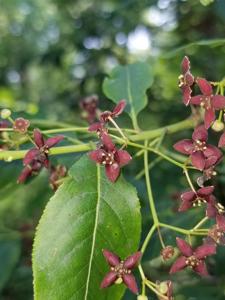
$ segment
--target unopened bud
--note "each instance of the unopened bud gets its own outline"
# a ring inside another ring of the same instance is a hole
[[[168,260],[173,257],[174,253],[174,248],[171,246],[166,246],[166,247],[162,249],[161,254],[161,255],[163,259],[164,260]]]
[[[168,282],[166,281],[162,282],[159,284],[159,285],[158,289],[161,294],[166,295],[168,291]]]
[[[219,132],[223,130],[224,128],[224,123],[218,120],[217,120],[213,123],[212,128],[213,130],[217,132]]]
[[[11,110],[7,109],[2,109],[1,112],[1,117],[2,119],[6,119],[10,117],[11,115]]]
[[[148,300],[148,297],[144,295],[139,295],[137,298],[137,300]]]

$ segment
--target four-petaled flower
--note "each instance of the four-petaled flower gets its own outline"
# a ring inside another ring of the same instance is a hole
[[[179,81],[179,87],[181,88],[183,96],[183,103],[187,106],[189,103],[191,99],[191,95],[192,91],[191,86],[193,85],[194,81],[194,76],[191,74],[190,69],[190,62],[188,57],[186,56],[185,56],[182,61],[181,68],[182,74],[178,77]]]
[[[124,150],[118,150],[112,141],[109,135],[105,132],[101,133],[101,138],[102,144],[99,149],[92,151],[89,153],[89,157],[94,161],[105,166],[106,175],[110,181],[115,182],[118,177],[120,173],[120,168],[125,165],[129,163],[132,158],[128,152]]]
[[[174,149],[184,154],[189,155],[193,166],[200,170],[204,169],[207,164],[207,167],[211,166],[209,165],[214,165],[219,162],[219,161],[222,157],[222,152],[215,146],[206,143],[208,138],[208,133],[206,129],[205,129],[203,125],[199,125],[194,131],[192,136],[192,140],[190,139],[185,139],[178,142],[174,145]]]
[[[106,260],[110,267],[110,271],[108,272],[104,278],[101,283],[101,288],[105,288],[110,286],[115,283],[121,283],[123,282],[134,294],[138,294],[138,289],[136,281],[134,275],[131,273],[133,268],[135,268],[138,264],[142,254],[140,251],[135,253],[124,260],[122,260],[115,254],[107,250],[103,250],[103,254]]]
[[[206,240],[207,243],[214,243],[222,245],[225,245],[225,217],[222,215],[218,215],[216,218],[216,224],[211,227],[208,233],[208,237]]]
[[[105,111],[100,114],[100,122],[104,123],[108,122],[110,118],[112,119],[119,116],[123,111],[126,105],[126,101],[125,100],[121,100],[115,107],[112,112],[110,111]]]
[[[13,127],[14,131],[16,131],[22,133],[26,133],[30,125],[30,121],[26,119],[22,118],[17,118],[14,122]]]
[[[201,206],[203,202],[204,203],[207,203],[207,208],[206,212],[207,216],[210,216],[212,207],[214,204],[213,198],[209,196],[211,196],[214,190],[214,186],[206,186],[208,187],[203,187],[198,190],[195,192],[191,190],[185,192],[181,194],[181,199],[182,201],[178,211],[182,212],[185,211],[191,208],[192,207]]]
[[[196,81],[202,93],[202,95],[198,95],[191,98],[190,103],[192,104],[199,105],[205,109],[205,114],[204,118],[205,128],[208,129],[214,121],[215,119],[215,110],[220,110],[225,108],[225,97],[221,95],[213,95],[213,90],[211,85],[206,79],[202,78],[197,78]]]
[[[59,142],[65,137],[61,136],[58,136],[52,137],[46,140],[44,138],[42,134],[38,129],[34,129],[33,135],[34,137],[34,142],[36,146],[36,147],[29,150],[26,154],[23,160],[23,163],[25,167],[22,171],[18,179],[18,183],[24,182],[27,178],[35,173],[39,172],[43,166],[47,168],[49,167],[49,159],[48,157],[49,149],[55,145]]]
[[[171,267],[170,272],[172,274],[182,270],[183,269],[187,267],[191,267],[194,271],[200,275],[204,276],[208,276],[208,273],[207,268],[205,262],[205,258],[216,253],[216,246],[213,244],[204,244],[198,247],[194,250],[192,248],[187,242],[177,237],[176,242],[178,247],[182,255],[175,261]]]

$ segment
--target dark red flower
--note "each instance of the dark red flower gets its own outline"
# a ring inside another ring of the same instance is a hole
[[[23,163],[25,167],[22,171],[18,179],[18,183],[22,183],[23,182],[30,176],[39,172],[43,166],[47,168],[49,167],[49,159],[48,157],[49,149],[55,145],[59,142],[64,138],[63,136],[59,136],[48,138],[50,139],[45,140],[42,134],[38,129],[34,129],[33,136],[34,134],[34,142],[37,148],[33,148],[28,151],[25,156],[23,160]]]
[[[14,121],[13,128],[14,130],[21,133],[26,133],[30,125],[30,121],[23,118],[18,118]]]
[[[172,281],[168,280],[166,281],[160,282],[158,281],[156,282],[157,286],[157,290],[163,295],[167,297],[167,300],[173,300],[173,288]],[[159,300],[164,300],[165,298],[166,297],[161,297],[158,295],[157,295]]]
[[[225,245],[225,217],[222,215],[218,215],[216,218],[216,224],[209,230],[208,234],[208,238],[206,239],[206,243],[214,243],[222,245]]]
[[[222,204],[217,201],[215,196],[214,195],[210,195],[208,200],[207,207],[207,216],[210,218],[215,218],[220,215],[223,215],[225,212],[225,210]]]
[[[183,269],[187,267],[191,267],[194,271],[200,275],[204,276],[208,276],[208,273],[207,268],[205,262],[205,258],[216,253],[216,249],[215,245],[211,244],[204,244],[198,247],[194,250],[192,248],[186,241],[179,238],[176,238],[176,242],[179,249],[182,255],[175,261],[171,267],[170,272],[172,274],[182,270]]]
[[[122,260],[115,254],[107,250],[103,250],[103,254],[106,260],[110,267],[110,271],[108,272],[104,278],[101,283],[101,288],[105,288],[110,286],[116,282],[122,281],[134,294],[138,294],[138,289],[136,281],[134,275],[131,273],[133,268],[137,266],[142,254],[141,252],[137,252],[130,256],[124,260]]]
[[[203,204],[201,203],[207,203],[207,215],[209,215],[211,211],[212,201],[211,196],[214,190],[214,186],[206,186],[208,187],[203,187],[199,189],[196,193],[194,191],[190,190],[185,192],[181,194],[181,198],[182,202],[179,208],[179,211],[182,212],[187,210],[191,208],[191,207],[200,206]]]
[[[201,95],[198,95],[191,98],[190,103],[192,104],[199,105],[205,109],[205,115],[204,119],[205,127],[207,130],[215,120],[215,110],[220,110],[225,108],[225,97],[221,95],[213,95],[213,90],[211,85],[206,79],[202,78],[197,78],[196,81],[202,93]]]
[[[92,132],[96,132],[98,136],[102,136],[100,135],[104,132],[107,133],[108,131],[106,127],[105,128],[104,123],[100,122],[96,122],[96,123],[91,124],[88,129],[88,131]]]
[[[187,106],[189,103],[191,99],[191,95],[192,91],[191,86],[193,85],[194,81],[194,76],[191,74],[190,69],[190,62],[188,57],[186,56],[182,59],[181,70],[182,74],[179,77],[179,87],[181,88],[183,96],[183,103]]]
[[[104,111],[104,112],[100,114],[100,122],[101,122],[105,123],[109,121],[110,118],[112,118],[112,119],[119,116],[123,111],[126,105],[126,101],[125,100],[121,100],[115,107],[113,111],[112,112],[110,111]]]
[[[161,255],[164,261],[165,259],[165,261],[168,260],[173,257],[174,253],[174,247],[169,245],[167,246],[161,250]]]
[[[63,165],[57,165],[56,167],[52,166],[51,167],[50,175],[49,180],[51,188],[55,191],[56,191],[60,184],[59,180],[63,178],[67,175],[67,168]]]
[[[184,155],[189,155],[193,166],[200,170],[204,170],[205,166],[210,167],[208,166],[214,165],[220,160],[222,156],[222,152],[215,146],[206,143],[208,138],[208,133],[206,129],[205,129],[203,125],[199,125],[194,131],[192,136],[192,140],[190,139],[185,139],[178,142],[174,145],[174,149],[181,153],[186,154]]]
[[[217,172],[215,171],[216,163],[217,165],[220,161],[221,160],[217,161],[216,157],[212,157],[208,159],[207,159],[205,163],[205,169],[203,171],[202,175],[197,178],[197,184],[201,187],[203,187],[204,183],[209,180],[213,177],[217,175]],[[214,164],[215,162],[215,166]]]
[[[97,110],[98,102],[99,100],[97,95],[92,95],[88,97],[87,97],[80,101],[80,106],[83,111],[82,113],[82,117],[90,124],[94,122],[96,120],[97,116]]]
[[[89,153],[89,157],[94,161],[105,166],[106,175],[110,181],[115,182],[118,177],[120,173],[120,168],[125,165],[129,163],[132,158],[128,152],[124,150],[118,150],[112,141],[109,135],[105,132],[101,133],[101,138],[102,144],[99,149],[93,151]]]

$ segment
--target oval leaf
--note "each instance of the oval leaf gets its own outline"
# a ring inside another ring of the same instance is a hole
[[[120,176],[119,180],[114,184],[108,181],[104,172],[104,168],[97,166],[85,155],[70,169],[69,178],[59,189],[47,205],[37,230],[34,246],[33,256],[34,290],[36,300],[71,300],[114,300],[121,299],[124,291],[124,286],[114,286],[101,291],[99,287],[104,276],[109,269],[102,255],[102,249],[105,248],[115,252],[123,258],[137,250],[140,236],[141,221],[139,201],[135,189]]]
[[[137,128],[137,116],[140,111],[147,105],[147,101],[146,90],[152,85],[153,81],[153,76],[150,67],[147,63],[137,62],[138,63],[131,64],[124,66],[118,66],[114,68],[109,77],[104,80],[103,85],[103,90],[106,96],[111,99],[117,104],[121,99],[125,99],[127,101],[127,105],[125,109],[131,117],[134,127]]]

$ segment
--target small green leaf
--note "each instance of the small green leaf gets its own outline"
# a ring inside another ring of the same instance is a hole
[[[112,72],[109,76],[109,78],[106,78],[103,83],[103,90],[106,96],[110,99],[117,103],[122,99],[127,100],[127,106],[125,110],[127,111],[131,118],[135,129],[138,129],[137,120],[137,116],[140,111],[147,105],[147,101],[146,90],[152,85],[153,81],[153,75],[150,66],[146,63],[140,62],[123,66],[118,66],[114,68]]]
[[[100,283],[106,273],[109,269],[102,255],[102,249],[105,248],[115,252],[123,258],[137,250],[140,236],[141,219],[139,202],[135,189],[120,176],[117,182],[113,184],[107,180],[103,168],[96,166],[86,155],[71,167],[69,174],[70,178],[62,185],[48,204],[42,217],[37,230],[34,246],[33,259],[34,283],[35,300],[41,300],[45,299],[52,300],[120,300],[124,291],[124,286],[114,286],[104,290],[99,290]]]

